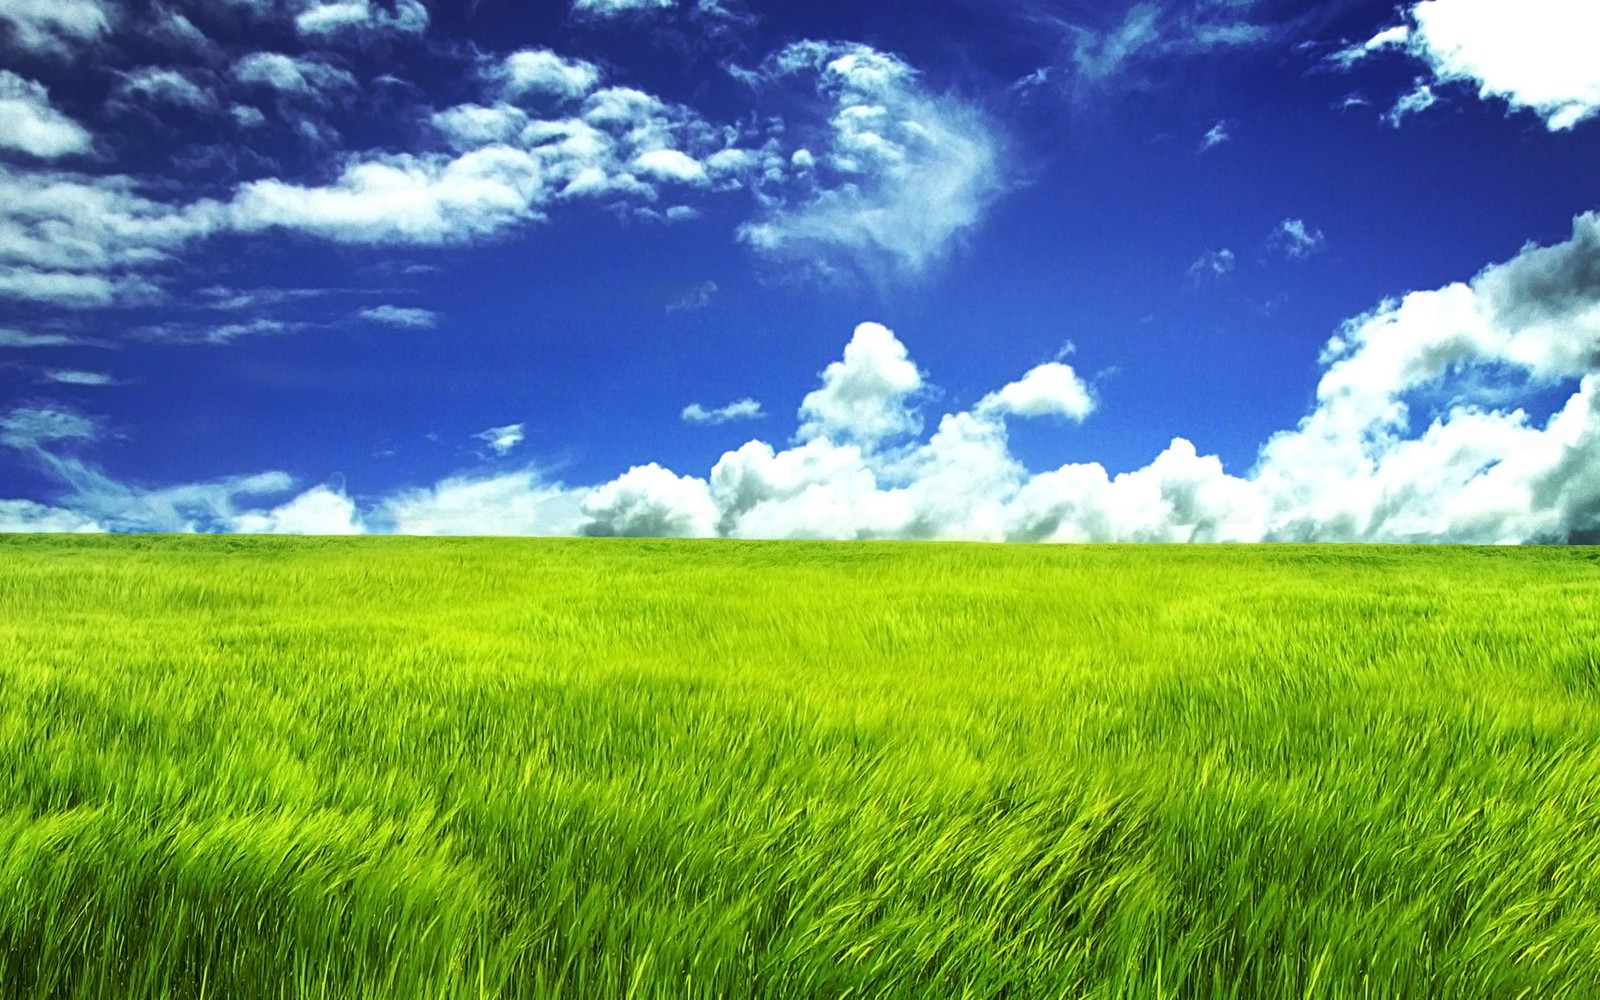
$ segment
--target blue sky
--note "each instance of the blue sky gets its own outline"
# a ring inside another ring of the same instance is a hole
[[[1600,218],[1600,64],[1587,49],[1600,21],[1590,0],[1369,2],[934,0],[918,5],[725,0],[9,0],[0,7],[0,529],[646,535],[1091,541],[1286,540],[1553,542],[1600,539]]]

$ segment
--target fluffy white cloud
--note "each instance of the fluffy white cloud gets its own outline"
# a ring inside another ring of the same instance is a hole
[[[822,373],[822,386],[805,397],[799,410],[802,420],[797,437],[803,441],[819,438],[859,442],[870,447],[881,440],[916,432],[921,423],[905,403],[924,386],[922,374],[910,359],[906,348],[890,330],[877,323],[864,323],[857,327],[841,361],[830,363]]]
[[[429,329],[437,326],[439,315],[431,310],[413,307],[401,307],[390,305],[381,305],[362,309],[359,314],[360,318],[369,322],[405,329]]]
[[[499,99],[514,102],[530,98],[580,99],[592,91],[602,78],[598,67],[586,61],[567,58],[546,49],[534,49],[515,52],[496,63],[488,64],[481,74],[496,86]]]
[[[11,43],[36,54],[67,56],[87,43],[95,41],[109,31],[111,24],[110,8],[99,0],[6,0],[0,7],[0,24],[6,25]]]
[[[342,492],[326,486],[319,486],[305,492],[286,503],[266,511],[248,511],[234,516],[228,530],[240,533],[314,535],[358,535],[364,530],[354,502]]]
[[[1030,370],[1022,378],[983,398],[973,412],[982,415],[1009,415],[1026,418],[1055,416],[1081,422],[1094,410],[1095,404],[1091,392],[1070,366],[1057,362],[1050,362]]]
[[[714,426],[736,421],[760,419],[765,416],[760,403],[752,398],[745,398],[714,409],[709,409],[697,403],[691,403],[682,410],[681,419],[690,424]]]
[[[582,527],[583,534],[598,536],[656,537],[709,537],[716,533],[717,509],[705,480],[686,476],[681,477],[654,463],[632,468],[616,480],[591,490],[582,498],[581,509],[587,520]]]
[[[978,109],[955,98],[930,92],[913,69],[898,58],[863,45],[802,42],[790,46],[766,62],[753,78],[760,86],[806,85],[829,104],[829,119],[819,128],[792,122],[782,141],[795,143],[786,153],[770,143],[756,184],[764,214],[740,229],[740,238],[763,256],[786,265],[834,273],[864,273],[872,278],[920,272],[943,255],[959,235],[977,224],[1003,184],[999,143]]]
[[[90,153],[93,147],[93,138],[83,126],[54,108],[43,85],[21,77],[7,70],[0,70],[0,148],[16,150],[41,159],[54,159],[69,155]]]
[[[1600,8],[1588,0],[1423,0],[1406,10],[1407,24],[1387,29],[1365,43],[1341,51],[1333,60],[1346,68],[1377,52],[1397,48],[1426,63],[1438,83],[1464,83],[1476,87],[1481,98],[1503,98],[1512,108],[1532,110],[1542,117],[1551,131],[1569,129],[1600,111],[1600,61],[1595,58],[1593,40],[1600,32]],[[1392,123],[1433,103],[1433,92],[1424,82],[1389,113]]]

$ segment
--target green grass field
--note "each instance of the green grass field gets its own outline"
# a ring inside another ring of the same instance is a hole
[[[968,998],[1600,997],[1600,550],[1305,547],[1009,547],[905,544],[21,536],[0,539],[0,997],[13,998]]]

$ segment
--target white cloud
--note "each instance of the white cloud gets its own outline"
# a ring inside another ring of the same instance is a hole
[[[1428,64],[1435,83],[1462,83],[1476,87],[1480,98],[1504,99],[1513,109],[1529,109],[1542,117],[1551,131],[1569,129],[1600,111],[1600,60],[1595,59],[1593,40],[1600,32],[1600,8],[1589,0],[1424,0],[1406,9],[1407,23],[1383,31],[1367,42],[1348,48],[1332,57],[1336,65],[1348,68],[1377,52],[1398,49]],[[1431,89],[1423,83],[1388,114],[1392,123],[1433,103]]]
[[[234,61],[229,74],[239,83],[263,86],[285,93],[293,94],[321,101],[329,94],[355,91],[358,85],[355,77],[347,71],[315,58],[298,58],[272,52],[256,52]]]
[[[233,226],[246,232],[276,227],[298,230],[342,243],[439,245],[466,242],[545,218],[551,204],[576,198],[647,204],[660,198],[657,185],[696,179],[686,147],[710,149],[716,132],[691,112],[629,88],[607,88],[588,95],[576,117],[532,121],[510,105],[464,105],[433,116],[433,123],[451,139],[457,153],[377,154],[351,160],[329,186],[305,186],[272,179],[250,182],[239,190],[230,209]],[[632,171],[649,172],[651,184]]]
[[[475,439],[483,441],[499,456],[505,456],[525,441],[525,425],[519,423],[491,428],[473,435]]]
[[[572,7],[574,13],[583,16],[601,19],[608,19],[630,14],[653,12],[670,9],[675,6],[676,0],[574,0]]]
[[[42,405],[17,407],[0,415],[0,443],[15,448],[34,451],[66,443],[77,444],[92,442],[101,436],[101,428],[95,420],[71,410]]]
[[[54,159],[69,155],[90,153],[93,148],[93,138],[84,127],[52,106],[44,86],[6,70],[0,70],[0,148],[19,151],[41,159]]]
[[[581,510],[587,519],[581,530],[586,535],[638,537],[709,537],[716,534],[717,510],[705,480],[686,476],[680,477],[654,463],[632,468],[618,479],[589,491],[581,501]]]
[[[421,36],[429,25],[429,10],[418,0],[394,0],[390,3],[367,0],[333,0],[306,7],[295,16],[295,28],[301,37],[315,41],[349,38],[360,41],[387,36],[404,35]]]
[[[568,58],[544,49],[518,51],[485,68],[481,75],[497,86],[499,99],[514,102],[528,98],[580,99],[594,90],[601,78],[600,69],[590,62]]]
[[[0,22],[8,27],[11,42],[21,48],[40,55],[68,56],[86,44],[94,42],[109,31],[111,24],[110,8],[99,0],[6,0],[0,7]]]
[[[1200,152],[1206,152],[1232,140],[1231,127],[1227,121],[1219,121],[1203,136],[1200,146]]]
[[[406,329],[428,329],[436,326],[439,318],[438,314],[426,309],[411,307],[399,307],[391,305],[381,305],[360,310],[359,317],[369,322]]]
[[[0,328],[0,348],[43,348],[73,346],[87,346],[104,347],[111,346],[104,342],[84,337],[58,333],[37,333],[7,328]]]
[[[718,282],[706,280],[685,291],[682,295],[668,303],[666,308],[669,313],[701,310],[709,307],[719,290]]]
[[[92,520],[76,512],[24,500],[0,500],[0,533],[41,533],[45,532],[76,533],[96,532],[104,530]]]
[[[119,384],[115,378],[107,374],[74,369],[48,369],[42,375],[43,380],[50,383],[87,387],[101,387]]]
[[[1057,362],[1050,362],[1030,370],[1022,378],[983,398],[973,412],[979,416],[1006,415],[1027,418],[1055,416],[1081,422],[1093,412],[1095,405],[1091,392],[1070,366]]]
[[[136,328],[129,331],[129,336],[146,342],[173,344],[201,344],[224,345],[244,338],[282,335],[305,329],[309,324],[275,319],[268,317],[256,317],[235,322],[215,323],[172,322]]]
[[[227,529],[241,533],[311,535],[353,535],[363,533],[364,528],[354,502],[342,492],[326,486],[319,486],[305,492],[286,503],[266,511],[248,511],[235,515]]]
[[[921,423],[906,404],[924,386],[922,374],[910,360],[906,348],[891,331],[876,322],[858,325],[841,361],[829,364],[821,375],[823,386],[804,397],[800,410],[802,420],[797,436],[802,441],[823,438],[838,441],[855,441],[869,447],[883,440],[916,432]]]
[[[1268,237],[1268,245],[1270,249],[1283,253],[1291,259],[1298,260],[1311,255],[1322,249],[1326,242],[1325,236],[1320,230],[1308,227],[1302,219],[1290,218],[1282,221]]]
[[[1397,99],[1394,105],[1383,116],[1383,120],[1392,127],[1398,128],[1406,117],[1426,111],[1439,101],[1430,84],[1419,81],[1411,91]]]
[[[127,104],[162,104],[204,111],[218,108],[218,100],[212,92],[196,83],[191,73],[165,67],[146,67],[120,75],[122,79],[117,91],[118,100]]]
[[[204,200],[186,205],[171,205],[146,198],[131,178],[42,171],[20,172],[0,168],[0,296],[78,307],[145,301],[160,297],[159,289],[137,273],[168,261],[171,253],[182,245],[223,228],[225,215],[221,205]]]
[[[975,106],[927,90],[909,64],[863,45],[802,42],[790,46],[765,63],[755,79],[765,86],[806,84],[829,104],[829,118],[819,127],[791,122],[783,140],[798,143],[787,155],[770,148],[756,183],[763,214],[739,230],[740,239],[769,260],[826,274],[863,273],[870,277],[919,273],[942,257],[959,236],[976,225],[999,192],[1003,175],[999,142]]]
[[[1191,265],[1188,271],[1191,281],[1197,285],[1219,280],[1232,272],[1236,265],[1236,255],[1230,250],[1225,248],[1220,250],[1206,252]]]
[[[707,182],[707,172],[700,163],[680,150],[668,148],[644,150],[635,157],[630,166],[633,172],[660,180],[668,180],[693,185],[701,185]]]
[[[1199,55],[1220,50],[1262,45],[1274,36],[1274,28],[1247,20],[1252,3],[1223,1],[1215,3],[1172,3],[1140,2],[1128,7],[1121,23],[1107,30],[1059,19],[1059,15],[1033,15],[1037,31],[1064,36],[1070,84],[1079,90],[1101,86],[1136,71],[1141,65],[1155,59]]]
[[[533,469],[487,477],[451,477],[428,489],[404,491],[383,501],[368,521],[397,533],[416,535],[577,535],[586,518],[579,508],[582,493],[546,481]]]
[[[1242,541],[1289,540],[1532,542],[1600,539],[1600,215],[1575,219],[1572,239],[1555,247],[1533,247],[1463,283],[1412,293],[1351,321],[1327,344],[1315,405],[1296,427],[1271,437],[1247,476],[1229,474],[1218,460],[1178,437],[1146,467],[1114,476],[1097,463],[1074,463],[1032,474],[1010,453],[1007,420],[1051,414],[1079,421],[1090,414],[1094,400],[1074,371],[1057,361],[1039,366],[986,396],[971,410],[944,414],[931,438],[879,445],[917,430],[910,404],[925,382],[898,338],[882,326],[864,323],[801,406],[799,443],[784,450],[756,440],[722,456],[705,479],[646,464],[588,490],[551,483],[532,470],[489,477],[459,477],[387,498],[363,516],[340,492],[314,490],[273,507],[253,499],[289,492],[293,481],[279,472],[146,491],[118,483],[69,454],[102,436],[95,420],[54,406],[19,407],[0,417],[0,441],[34,456],[72,491],[52,509],[0,505],[0,517],[140,530],[392,530],[421,533],[972,539],[1027,541]],[[1507,403],[1521,393],[1569,391],[1565,404],[1541,422]]]
[[[681,419],[688,423],[699,425],[714,426],[731,422],[760,419],[765,416],[760,403],[752,398],[745,398],[714,409],[709,409],[698,403],[692,403],[684,408],[681,413]]]

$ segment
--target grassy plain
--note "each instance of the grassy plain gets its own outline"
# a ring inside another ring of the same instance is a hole
[[[960,545],[41,536],[0,538],[0,997],[22,998],[428,998],[1492,998],[1600,997],[1600,550],[1578,549],[992,547]]]

